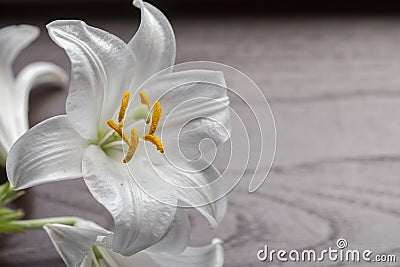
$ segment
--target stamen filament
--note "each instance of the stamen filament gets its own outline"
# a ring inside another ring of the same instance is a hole
[[[107,123],[110,128],[111,128],[120,135],[120,136],[125,142],[126,143],[129,145],[130,143],[129,139],[123,131],[120,125],[116,124],[113,120],[108,120]]]
[[[151,106],[150,101],[148,97],[144,91],[140,91],[140,95],[141,103],[147,105],[147,108],[149,112],[151,108]],[[148,116],[146,120],[146,124],[148,124],[150,121],[150,117]]]
[[[108,120],[107,122],[108,126],[116,132],[129,147],[126,155],[124,159],[123,158],[123,163],[128,163],[132,159],[137,148],[139,144],[139,138],[137,130],[134,128],[132,128],[131,133],[130,140],[123,130],[125,117],[129,101],[130,95],[129,91],[126,91],[123,96],[121,102],[118,119],[119,125],[113,120]],[[162,113],[161,104],[157,101],[154,105],[149,132],[143,136],[143,140],[148,141],[155,145],[157,149],[162,153],[164,153],[164,148],[162,143],[160,139],[155,135]],[[147,95],[141,90],[140,95],[142,105],[142,109],[147,109],[148,112],[144,112],[147,117],[146,123],[150,123],[150,101]],[[112,133],[110,133],[103,137],[101,141],[108,143],[102,146],[104,148],[111,148],[117,145],[120,145],[120,142],[109,139]],[[134,112],[134,110],[133,115],[139,115]],[[138,109],[140,112],[138,113],[144,113]],[[129,117],[128,119],[128,125],[129,123]]]
[[[108,143],[102,146],[103,149],[105,149],[113,147],[117,147],[121,146],[121,141],[114,141],[109,143]]]
[[[100,145],[104,144],[111,136],[114,132],[112,131],[110,131],[106,133],[98,143]]]

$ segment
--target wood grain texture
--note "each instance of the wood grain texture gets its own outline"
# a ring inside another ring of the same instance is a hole
[[[338,238],[345,237],[351,248],[370,249],[378,253],[390,253],[400,256],[400,143],[400,18],[373,18],[253,19],[212,19],[172,20],[177,36],[179,62],[194,60],[211,60],[231,65],[245,72],[256,82],[269,100],[275,117],[278,137],[276,159],[268,180],[256,194],[247,194],[248,175],[229,196],[230,205],[225,219],[217,230],[210,232],[201,216],[190,211],[193,227],[192,245],[207,244],[215,234],[225,240],[226,266],[366,266],[362,263],[334,264],[299,264],[259,263],[256,257],[256,252],[266,244],[273,248],[295,249],[316,248],[321,249],[333,246]],[[112,227],[111,217],[90,196],[82,181],[77,180],[34,187],[16,204],[26,209],[28,218],[45,216],[76,215],[91,219],[107,227]],[[0,249],[0,266],[63,266],[48,238],[41,230],[10,236],[1,236]],[[31,97],[31,123],[34,124],[50,116],[64,113],[64,103],[67,92],[66,88],[36,88]],[[15,64],[16,71],[29,62],[39,60],[51,60],[68,70],[70,66],[66,55],[44,34],[23,53]],[[127,40],[135,30],[135,21],[88,22],[108,30]],[[235,101],[231,106],[240,114],[246,107]],[[264,107],[255,97],[250,104],[256,110]],[[246,173],[254,172],[255,164],[251,161]],[[249,128],[250,139],[257,133],[256,129]],[[400,266],[395,264],[378,264],[375,266]],[[232,168],[232,178],[240,171]],[[224,165],[217,162],[219,169]],[[261,168],[269,167],[265,163]]]

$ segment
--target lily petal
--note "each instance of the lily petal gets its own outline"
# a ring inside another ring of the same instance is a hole
[[[14,76],[12,68],[12,65],[15,59],[21,51],[35,39],[39,34],[39,29],[36,27],[28,25],[21,25],[17,26],[9,26],[0,29],[0,83],[2,95],[0,99],[0,114],[3,114],[0,120],[0,163],[3,167],[5,164],[6,158],[10,148],[14,141],[19,137],[20,133],[15,126],[16,123],[13,112],[18,105],[16,105],[13,89],[14,89]]]
[[[95,244],[101,255],[104,266],[111,267],[128,267],[133,266],[160,267],[168,267],[172,266],[181,267],[219,267],[223,266],[224,258],[224,254],[221,240],[217,239],[213,240],[212,244],[202,247],[187,247],[181,254],[163,253],[152,250],[144,250],[132,256],[126,257],[112,251],[106,247],[99,246],[98,236],[103,236],[110,237],[112,233],[92,222],[81,220],[75,226],[71,226],[59,224],[48,224],[43,227],[48,234],[61,257],[68,267],[85,266],[92,266],[98,264],[97,259],[93,256],[92,248]]]
[[[3,144],[1,140],[1,137],[0,140],[0,166],[4,167],[5,166],[8,153],[8,151]]]
[[[211,245],[200,247],[188,247],[183,253],[178,255],[170,254],[163,254],[147,253],[160,267],[167,267],[171,266],[178,267],[222,267],[224,262],[224,251],[222,245],[222,241],[218,239],[214,239]]]
[[[163,110],[163,114],[159,123],[159,129],[162,129],[161,137],[163,142],[166,147],[166,155],[171,158],[182,161],[182,153],[188,158],[197,158],[200,156],[199,145],[202,140],[209,139],[213,141],[215,145],[219,145],[229,139],[230,135],[229,112],[229,99],[227,95],[223,73],[218,71],[202,70],[190,70],[167,74],[161,72],[153,76],[144,84],[142,89],[147,93],[152,102],[160,101]],[[137,106],[136,102],[131,106]]]
[[[172,89],[160,98],[161,105],[163,108],[163,115],[159,123],[162,129],[161,138],[164,144],[167,157],[173,162],[183,162],[200,158],[201,154],[199,147],[200,143],[204,140],[212,140],[216,147],[230,138],[229,109],[229,99],[226,93],[226,88],[220,85],[206,82],[190,82],[178,86]]]
[[[100,252],[104,260],[104,266],[107,267],[129,267],[136,266],[155,267],[159,267],[159,265],[144,251],[142,251],[132,256],[128,257],[123,256],[110,250],[105,248],[99,247],[98,249]]]
[[[148,78],[152,75],[164,69],[174,65],[176,54],[176,45],[174,32],[168,20],[163,13],[153,6],[140,0],[135,0],[133,4],[141,9],[141,22],[138,30],[134,36],[130,41],[128,45],[132,50],[136,58],[139,68],[136,70],[134,78],[135,84],[135,88],[137,88]]]
[[[122,40],[115,36],[102,30],[86,25],[83,21],[55,21],[47,25],[50,36],[58,45],[65,49],[71,61],[72,67],[72,75],[69,93],[66,104],[66,111],[74,127],[83,137],[93,140],[97,139],[107,127],[106,121],[111,119],[117,109],[124,90],[130,87],[132,75],[134,71],[134,66],[135,60],[131,51]]]
[[[4,102],[7,102],[4,106],[1,107],[2,103],[0,103],[0,114],[3,114],[0,118],[0,165],[5,167],[7,157],[12,145],[18,138],[21,133],[18,129],[18,123],[15,119],[13,111],[14,111],[16,106],[13,99],[7,99],[9,100],[4,99]],[[12,108],[6,106],[11,104],[15,105],[14,106],[14,110],[10,109]],[[22,118],[16,118],[19,120]]]
[[[172,139],[176,139],[178,133],[187,135],[185,137],[190,145],[186,144],[184,149],[189,150],[185,152],[199,156],[198,145],[202,139],[209,138],[213,140],[217,145],[226,141],[229,137],[230,128],[229,121],[229,99],[227,95],[223,73],[218,71],[202,70],[189,70],[174,73],[166,74],[162,72],[153,76],[143,85],[143,89],[148,95],[153,102],[160,101],[163,111],[163,115],[160,120],[159,124],[163,130],[163,139],[171,135]],[[171,140],[175,142],[171,146],[177,148],[176,140]],[[198,138],[193,138],[195,134]]]
[[[159,123],[162,129],[161,136],[165,149],[165,156],[172,165],[155,162],[158,166],[159,176],[177,187],[180,199],[188,204],[196,207],[208,220],[212,227],[216,227],[226,212],[227,199],[216,200],[225,195],[225,188],[222,178],[215,168],[203,160],[189,161],[188,159],[197,159],[201,156],[199,146],[202,140],[211,139],[216,146],[226,141],[230,136],[229,113],[229,100],[227,96],[224,77],[222,72],[206,70],[191,70],[167,74],[161,73],[155,75],[145,83],[144,87],[146,92],[153,101],[160,100],[163,111],[163,115]],[[151,147],[141,154],[150,156],[152,151]],[[158,157],[151,157],[152,162]]]
[[[161,252],[165,252],[173,254],[178,254],[184,251],[188,244],[190,239],[191,228],[189,218],[186,212],[181,209],[178,209],[175,216],[170,228],[167,233],[162,239],[162,240],[148,249],[154,252],[160,253]]]
[[[198,161],[194,162],[188,162],[178,167],[167,164],[158,166],[159,174],[166,180],[175,185],[179,193],[179,199],[188,204],[189,206],[194,207],[209,221],[211,227],[215,228],[225,215],[227,207],[227,198],[222,196],[225,196],[226,191],[223,179],[217,169],[211,165],[206,165],[207,163],[203,161]]]
[[[226,84],[223,73],[219,71],[203,70],[198,69],[192,70],[188,70],[170,73],[173,68],[169,68],[154,74],[153,76],[148,79],[145,83],[141,85],[141,90],[145,91],[146,93],[153,102],[159,100],[168,92],[175,89],[177,87],[188,84],[192,84],[196,82],[200,82],[219,85],[223,87],[227,85]]]
[[[19,139],[15,142],[10,151],[7,161],[6,168],[9,181],[16,189],[22,189],[36,185],[49,182],[70,179],[78,178],[82,176],[81,169],[81,163],[84,152],[88,145],[88,141],[82,138],[72,127],[66,115],[61,115],[46,120],[32,128]]]
[[[28,122],[28,106],[29,94],[30,90],[39,84],[44,83],[58,83],[64,86],[68,81],[68,77],[65,71],[61,68],[54,64],[46,62],[36,62],[28,65],[20,71],[21,72],[17,75],[14,87],[15,88],[13,93],[15,101],[17,107],[19,107],[17,114],[10,114],[10,116],[14,116],[14,121],[17,122],[18,135],[16,139],[21,135],[27,131],[29,127]]]
[[[14,76],[12,70],[12,65],[15,59],[23,49],[31,43],[39,34],[39,30],[36,26],[25,25],[13,26],[15,25],[1,28],[0,31],[0,84],[1,82],[3,87],[6,82],[8,86],[13,87],[11,86]]]
[[[99,247],[99,250],[108,266],[117,267],[145,266],[148,267],[172,267],[170,266],[179,267],[222,267],[224,262],[224,251],[222,245],[222,241],[218,239],[214,239],[212,244],[202,247],[187,247],[184,252],[180,254],[160,253],[153,252],[149,250],[146,250],[129,257],[125,257],[121,255],[104,248]]]
[[[15,140],[14,136],[16,136],[16,130],[15,132],[14,122],[10,120],[8,116],[2,116],[0,119],[0,165],[4,167],[5,166],[7,157],[9,152],[12,145]],[[0,113],[3,114],[10,114],[10,112],[5,112],[6,108],[7,109],[4,105],[2,109],[0,106]],[[7,101],[11,101],[13,100],[9,100]],[[1,107],[1,102],[0,105]]]
[[[68,267],[83,266],[90,266],[93,259],[93,257],[91,249],[96,243],[98,236],[109,236],[113,234],[91,222],[84,221],[73,226],[58,224],[48,224],[43,227],[49,236],[56,249],[65,263]]]
[[[135,165],[129,166],[133,173],[135,180],[131,176],[126,165],[122,164],[120,160],[115,160],[108,156],[96,145],[92,145],[87,149],[82,164],[83,175],[85,182],[93,196],[98,201],[110,212],[114,219],[115,225],[115,231],[112,250],[126,256],[132,255],[158,242],[168,231],[176,213],[177,196],[172,187],[156,177],[152,170],[152,166],[150,166],[144,161],[135,161]],[[168,204],[159,203],[161,201]]]
[[[160,123],[164,127],[169,127],[175,123],[181,126],[185,126],[181,123],[186,123],[192,121],[197,118],[210,118],[215,117],[221,119],[219,117],[221,113],[226,117],[221,122],[227,129],[229,118],[229,100],[225,87],[218,84],[211,83],[207,81],[189,81],[191,82],[183,83],[173,88],[167,87],[169,90],[159,98],[161,104],[165,115]]]

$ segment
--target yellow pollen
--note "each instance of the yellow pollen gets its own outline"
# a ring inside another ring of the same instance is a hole
[[[150,108],[150,101],[148,97],[144,91],[140,91],[139,95],[140,94],[141,103],[147,105],[147,106],[150,111],[151,106]]]
[[[108,126],[114,130],[122,139],[129,147],[128,151],[124,159],[123,158],[123,163],[128,163],[132,159],[137,148],[139,144],[139,138],[137,130],[134,127],[131,131],[131,135],[130,140],[123,130],[125,116],[129,101],[130,95],[129,91],[125,91],[121,101],[121,104],[118,119],[119,125],[113,120],[108,120],[107,122]],[[162,114],[161,104],[157,101],[154,105],[151,120],[152,122],[150,126],[149,132],[143,136],[143,139],[150,142],[155,145],[157,149],[162,153],[164,153],[164,148],[162,143],[160,139],[153,134],[157,131],[158,124]],[[150,101],[147,95],[142,91],[140,93],[141,103],[147,105],[149,112],[150,110]],[[149,117],[146,123],[151,122]]]
[[[148,141],[155,145],[157,149],[158,150],[162,153],[164,153],[164,149],[163,145],[161,141],[157,136],[151,134],[147,134],[142,137],[145,139],[143,140]]]
[[[135,128],[134,127],[131,131],[131,135],[129,147],[127,154],[124,160],[123,159],[123,163],[128,163],[132,158],[134,154],[139,143],[139,139],[138,134]]]
[[[129,139],[123,131],[120,125],[116,124],[113,120],[108,120],[107,122],[108,126],[114,130],[116,132],[117,132],[120,137],[129,145],[130,141]]]
[[[150,135],[153,135],[157,129],[158,124],[161,117],[162,113],[161,105],[159,101],[157,101],[154,105],[154,107],[152,115],[152,121],[149,132]]]
[[[140,91],[140,95],[141,103],[147,105],[148,110],[150,111],[151,107],[149,98],[148,97],[144,91]],[[150,118],[148,117],[146,121],[146,125],[147,124],[150,122]]]
[[[161,105],[159,101],[157,101],[154,105],[152,116],[152,122],[150,126],[149,132],[143,136],[143,139],[150,142],[156,146],[157,150],[158,150],[162,153],[164,153],[164,148],[162,143],[160,139],[155,135],[154,134],[157,129],[158,125],[160,119],[162,114],[162,110]]]
[[[127,109],[130,96],[130,92],[129,91],[125,91],[123,96],[122,99],[119,114],[118,118],[118,122],[121,124],[125,116],[125,114]]]

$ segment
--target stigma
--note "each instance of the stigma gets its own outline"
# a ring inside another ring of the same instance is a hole
[[[123,158],[123,163],[127,163],[131,161],[137,148],[139,144],[139,136],[137,130],[134,128],[132,128],[130,134],[130,139],[128,136],[123,130],[125,119],[126,112],[128,107],[130,95],[130,91],[125,91],[122,97],[120,108],[118,115],[118,124],[113,120],[108,120],[107,125],[118,134],[121,138],[128,146],[128,151],[124,159]],[[159,101],[155,102],[151,116],[151,124],[148,133],[143,136],[142,139],[151,143],[155,145],[156,149],[162,153],[164,153],[164,147],[162,142],[155,134],[158,127],[159,122],[162,115],[162,110],[161,105]],[[140,99],[142,104],[147,106],[148,112],[149,112],[146,119],[146,124],[150,123],[151,104],[149,99],[147,95],[142,91],[140,93]]]

